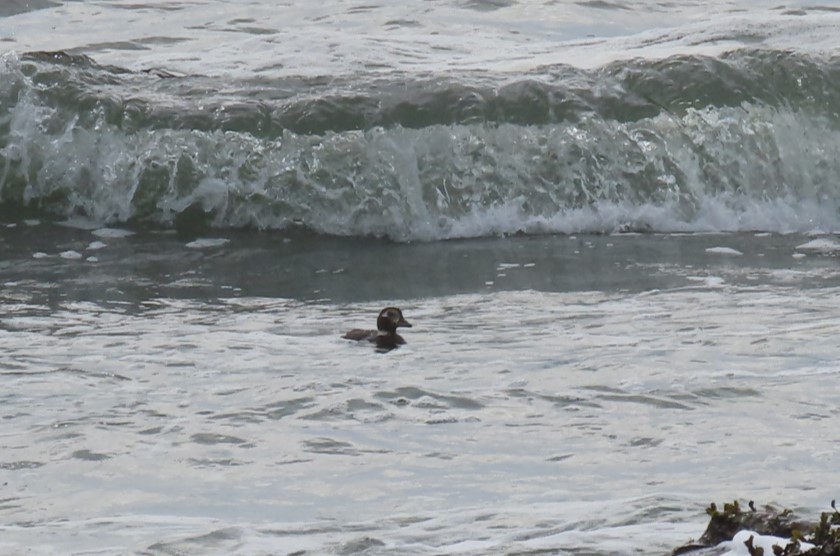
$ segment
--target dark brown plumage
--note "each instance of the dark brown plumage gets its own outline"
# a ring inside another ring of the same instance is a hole
[[[367,341],[375,343],[378,351],[388,351],[406,343],[404,339],[397,332],[397,328],[402,327],[413,327],[410,323],[404,319],[403,315],[400,309],[395,307],[387,307],[379,313],[377,320],[377,330],[354,329],[349,331],[342,336],[343,338],[358,341]]]

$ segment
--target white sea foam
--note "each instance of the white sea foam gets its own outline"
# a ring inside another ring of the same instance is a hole
[[[398,301],[413,324],[406,347],[383,357],[339,340],[339,334],[382,307],[379,301],[349,305],[260,298],[232,299],[225,303],[172,299],[149,300],[139,312],[108,305],[73,303],[2,319],[7,360],[26,369],[27,379],[15,378],[15,393],[30,407],[6,429],[33,436],[28,443],[11,442],[7,461],[48,462],[33,471],[32,500],[40,499],[49,484],[56,502],[43,510],[24,500],[20,514],[43,525],[2,532],[3,540],[23,545],[74,536],[81,549],[117,545],[134,552],[159,542],[178,543],[181,552],[229,552],[230,530],[243,548],[298,546],[285,522],[298,521],[315,553],[371,539],[392,550],[431,554],[486,546],[503,553],[538,549],[625,553],[654,545],[660,554],[703,531],[706,517],[700,505],[748,492],[815,505],[822,493],[793,490],[803,474],[825,481],[836,472],[832,460],[812,457],[821,436],[832,430],[832,419],[796,416],[829,414],[836,401],[833,390],[814,388],[837,370],[832,358],[837,319],[828,303],[836,289],[802,290],[761,286],[710,288],[685,280],[676,291],[620,292],[505,292]],[[100,455],[95,467],[111,479],[89,496],[65,472]],[[101,536],[122,526],[85,526],[85,519],[111,515],[117,510],[135,523],[129,540]],[[143,520],[154,511],[206,517],[180,533]],[[66,424],[63,458],[47,454],[52,443],[35,440],[65,431],[62,426],[31,430],[29,422]],[[601,254],[622,252],[633,238],[610,237],[616,249],[599,249],[603,242],[580,236]],[[537,259],[514,250],[496,259],[510,265]],[[796,241],[745,236],[758,245],[796,245]],[[355,274],[351,266],[346,273],[320,273],[319,278],[342,282]],[[86,509],[66,530],[56,526],[79,506]],[[736,458],[742,465],[722,469],[718,458]],[[761,438],[777,438],[770,460]],[[498,265],[491,263],[477,279],[492,275]],[[801,439],[802,418],[814,432]],[[615,521],[595,519],[618,510]],[[669,238],[685,246],[695,237]],[[31,345],[39,345],[38,358],[28,356]],[[557,238],[557,244],[572,249],[571,240]],[[805,404],[796,394],[814,391]],[[814,277],[798,267],[803,283]],[[143,458],[156,462],[150,475]]]
[[[99,237],[122,237],[132,232],[99,226],[134,219],[142,168],[179,167],[184,152],[195,153],[195,182],[174,186],[182,178],[174,174],[157,193],[152,221],[171,225],[178,214],[196,204],[212,215],[214,226],[286,228],[302,225],[322,234],[386,236],[401,241],[426,241],[524,233],[608,233],[620,230],[687,232],[765,231],[783,233],[840,229],[840,204],[830,187],[840,178],[840,167],[817,146],[837,142],[839,133],[822,118],[759,104],[690,109],[681,117],[668,113],[634,122],[561,122],[539,126],[464,124],[413,129],[396,126],[332,133],[319,137],[285,131],[281,141],[267,141],[250,133],[167,128],[133,135],[103,120],[94,131],[75,128],[72,120],[58,137],[43,133],[55,110],[43,104],[31,85],[20,97],[10,116],[9,158],[22,163],[43,160],[43,166],[21,175],[38,174],[38,181],[29,184],[28,195],[46,197],[71,190],[68,212],[89,215],[68,219],[64,225],[94,230]],[[711,186],[698,147],[727,171],[722,184]],[[578,149],[586,155],[572,157],[569,164],[549,164],[537,173],[534,160],[562,160]],[[785,163],[781,165],[762,154],[768,151],[785,151]],[[649,134],[658,136],[668,149],[650,149]],[[580,160],[599,160],[595,173]],[[315,157],[317,170],[302,162]],[[18,60],[17,76],[27,80]],[[4,61],[12,68],[16,64],[8,54]],[[661,169],[651,178],[647,168]],[[647,177],[633,179],[633,170]],[[90,179],[84,190],[77,185]]]
[[[750,552],[745,543],[751,539],[753,548],[763,550],[763,554],[770,555],[775,554],[774,546],[783,549],[791,542],[791,538],[786,538],[769,535],[762,535],[753,531],[743,530],[736,533],[732,540],[724,543],[720,546],[730,549],[720,556],[749,556]],[[801,542],[799,548],[803,553],[815,548],[815,545],[805,542]]]
[[[461,295],[399,302],[414,327],[406,333],[409,345],[385,356],[342,341],[339,334],[379,308],[383,302],[348,305],[237,297],[224,303],[182,299],[150,300],[140,312],[91,303],[67,303],[47,312],[21,306],[4,316],[1,334],[7,361],[18,368],[4,379],[16,394],[3,400],[7,412],[5,461],[34,467],[6,473],[11,486],[30,476],[26,493],[7,512],[0,538],[10,549],[48,550],[49,546],[71,546],[80,551],[136,552],[160,543],[186,553],[249,553],[303,546],[315,554],[370,541],[385,551],[420,554],[555,551],[600,554],[667,551],[701,533],[707,522],[702,505],[745,493],[816,508],[825,503],[825,492],[801,489],[804,474],[815,484],[829,484],[837,469],[823,439],[835,431],[836,389],[824,387],[839,368],[835,362],[838,318],[830,302],[838,289],[734,288],[689,288],[633,294],[596,292],[549,293],[532,291]],[[82,468],[109,476],[94,489],[68,470]],[[54,501],[46,506],[36,503],[49,493]]]
[[[703,284],[707,287],[718,287],[723,286],[726,282],[724,278],[719,276],[687,276],[686,279],[693,282],[698,282]]]
[[[278,553],[514,553],[541,551],[599,554],[662,553],[703,532],[706,503],[744,495],[821,509],[828,494],[802,485],[832,485],[838,461],[824,439],[836,437],[837,269],[787,247],[793,269],[735,267],[750,257],[716,258],[706,270],[663,259],[644,269],[678,284],[671,289],[591,291],[597,276],[578,271],[563,291],[498,291],[517,276],[534,275],[533,288],[553,280],[546,257],[494,280],[495,263],[453,278],[453,290],[482,293],[354,302],[289,300],[285,282],[268,298],[137,298],[145,279],[121,275],[106,289],[103,268],[42,261],[21,266],[93,270],[85,277],[4,280],[2,327],[3,482],[8,492],[0,533],[0,552],[43,554],[65,552],[231,554]],[[742,104],[602,125],[599,137],[589,121],[510,128],[486,124],[400,128],[261,138],[258,133],[158,127],[130,135],[104,115],[89,128],[60,125],[55,106],[42,105],[46,84],[25,86],[30,75],[14,52],[0,57],[9,70],[0,90],[22,90],[14,109],[4,117],[11,132],[1,155],[28,180],[26,196],[69,192],[69,226],[90,230],[134,219],[144,169],[187,168],[162,182],[165,192],[151,201],[164,224],[192,205],[214,212],[214,225],[282,228],[302,224],[317,232],[427,240],[509,234],[633,230],[706,232],[767,230],[780,233],[839,230],[836,157],[819,155],[824,146],[837,144],[836,126],[802,111]],[[2,19],[10,31],[4,44],[21,52],[63,49],[136,70],[159,66],[190,75],[228,74],[273,84],[277,78],[375,73],[485,78],[557,80],[550,68],[564,62],[592,68],[622,57],[654,57],[755,47],[834,52],[839,15],[823,9],[766,9],[751,2],[679,3],[669,11],[641,2],[596,8],[592,2],[408,2],[366,6],[337,2],[277,4],[224,2],[136,4],[64,2]],[[338,339],[341,332],[396,301],[413,323],[407,346],[384,356]],[[595,160],[602,181],[582,184],[587,203],[567,202],[563,187],[586,173],[562,163],[555,177],[531,180],[534,160],[549,160],[568,145],[589,150],[565,161]],[[645,188],[620,196],[632,165],[602,147],[614,136],[649,157],[640,164],[675,195],[644,197]],[[349,260],[307,275],[307,294],[356,289]],[[160,275],[153,295],[187,295],[213,281],[193,272]],[[581,235],[567,265],[616,251]],[[661,133],[675,149],[658,158],[644,137]],[[443,177],[419,178],[424,156],[445,165]],[[718,183],[704,175],[712,159],[733,172]],[[515,142],[503,164],[475,160]],[[217,247],[221,239],[203,238],[191,247]],[[628,276],[640,270],[636,263],[616,268]],[[101,291],[101,302],[73,302]],[[672,164],[686,176],[677,188]],[[198,185],[178,180],[195,172]],[[300,161],[319,166],[307,175]],[[822,279],[828,287],[800,287]]]
[[[723,246],[714,247],[706,248],[705,252],[713,254],[725,255],[730,256],[742,256],[743,254],[742,252],[732,248]]]
[[[188,74],[273,75],[341,75],[363,71],[411,71],[463,72],[473,70],[527,71],[540,66],[563,63],[594,67],[616,59],[632,57],[663,57],[679,53],[712,54],[753,45],[758,41],[767,48],[833,51],[839,14],[820,9],[801,9],[791,13],[753,1],[697,3],[672,3],[667,10],[642,2],[625,2],[612,9],[565,0],[548,6],[526,3],[510,3],[481,10],[479,3],[441,2],[432,7],[419,0],[358,8],[336,1],[286,4],[280,9],[270,2],[252,2],[245,17],[238,2],[215,0],[208,4],[184,5],[173,11],[156,1],[142,5],[148,16],[125,19],[126,9],[120,2],[106,1],[95,4],[71,2],[5,18],[13,31],[7,39],[10,48],[25,52],[43,50],[46,43],[51,49],[87,52],[104,62],[134,68],[160,68]],[[128,41],[144,45],[142,50],[118,47]],[[598,17],[600,9],[609,17]]]
[[[97,237],[115,239],[123,238],[128,237],[134,235],[134,232],[128,230],[116,228],[99,228],[92,231],[91,233]]]
[[[820,254],[835,254],[840,252],[840,243],[839,243],[833,239],[827,238],[817,238],[797,246],[796,250],[810,252]]]
[[[187,243],[186,246],[187,247],[195,249],[203,249],[223,246],[224,245],[230,242],[230,239],[224,238],[200,238]]]

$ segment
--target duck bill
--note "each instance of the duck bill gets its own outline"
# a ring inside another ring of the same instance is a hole
[[[396,323],[395,327],[404,327],[411,328],[412,324],[407,321],[403,318],[402,318]]]

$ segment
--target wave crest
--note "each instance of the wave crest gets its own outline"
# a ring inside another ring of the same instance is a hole
[[[721,58],[675,57],[658,61],[617,62],[593,72],[543,67],[540,80],[530,77],[498,86],[439,82],[436,87],[399,94],[378,79],[355,84],[366,92],[347,101],[333,89],[280,88],[265,99],[265,85],[250,84],[223,102],[216,93],[184,94],[207,79],[130,73],[118,68],[98,67],[90,58],[40,54],[2,57],[0,105],[8,115],[0,121],[0,203],[33,207],[65,217],[83,216],[104,224],[131,222],[170,226],[197,213],[214,226],[282,229],[298,225],[324,234],[384,236],[404,241],[521,233],[611,232],[618,230],[686,231],[739,230],[794,231],[840,228],[834,185],[840,181],[840,162],[827,146],[838,142],[836,101],[831,92],[837,80],[836,63],[780,52],[742,52]]]

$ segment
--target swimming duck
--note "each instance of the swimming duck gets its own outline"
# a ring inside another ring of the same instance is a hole
[[[404,319],[403,315],[400,309],[395,307],[387,307],[379,313],[377,320],[377,330],[354,329],[349,331],[342,336],[342,338],[359,341],[368,341],[376,344],[377,350],[382,351],[389,351],[400,345],[406,344],[404,338],[397,334],[397,328],[402,327],[413,327],[410,323]]]

